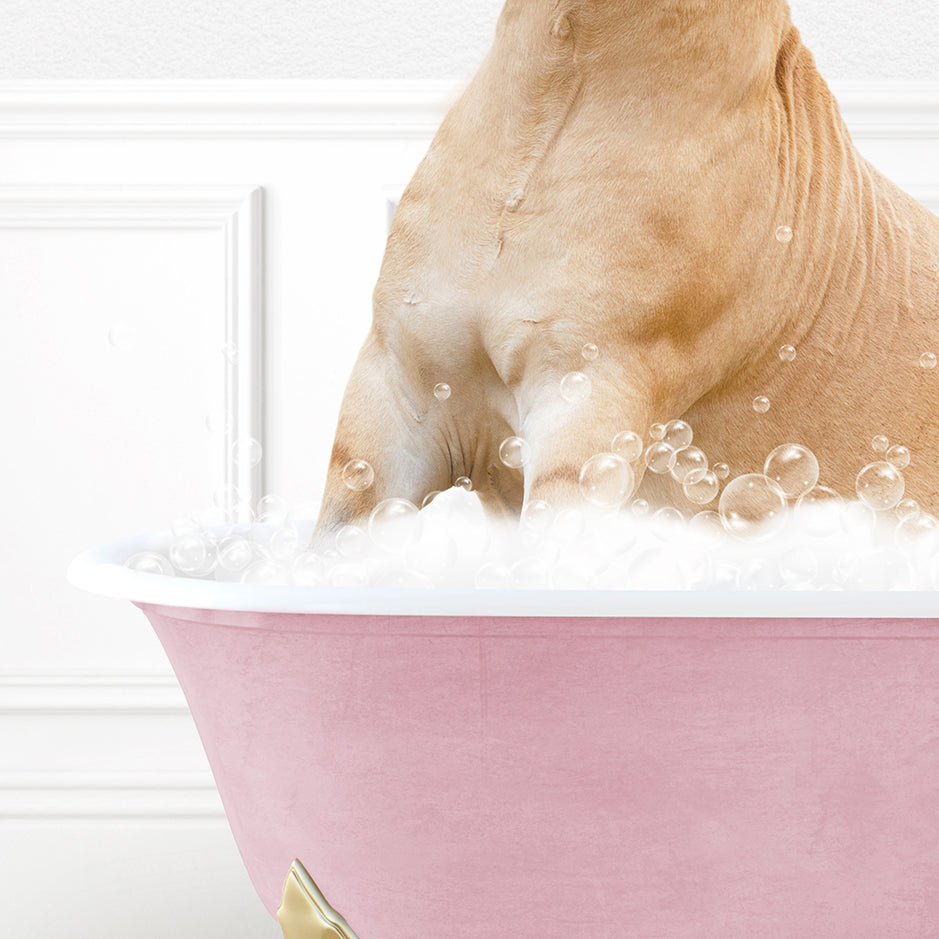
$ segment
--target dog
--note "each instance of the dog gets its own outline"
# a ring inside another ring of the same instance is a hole
[[[416,504],[466,476],[491,517],[515,518],[525,502],[577,503],[580,467],[626,428],[648,439],[649,424],[684,418],[711,462],[726,461],[733,474],[761,472],[767,453],[781,442],[798,442],[817,454],[823,483],[853,498],[857,472],[875,458],[870,441],[877,434],[910,448],[905,491],[929,511],[939,511],[939,372],[919,366],[920,356],[939,351],[939,220],[870,165],[854,147],[836,103],[780,0],[508,0],[498,21],[494,45],[475,77],[447,115],[396,209],[374,295],[374,321],[352,372],[340,412],[318,527],[321,533],[364,518],[385,497],[403,497]],[[679,503],[682,489],[669,478],[643,471],[637,463],[636,493],[656,504]],[[499,457],[500,443],[515,435],[531,448],[525,466],[507,466]],[[366,488],[345,485],[342,471],[356,458],[372,464],[375,481]],[[586,374],[593,389],[585,400],[568,400],[558,388],[571,371]],[[796,358],[783,362],[779,349],[793,346]],[[441,382],[451,389],[443,401],[434,392]],[[589,343],[597,347],[592,362],[581,353]]]

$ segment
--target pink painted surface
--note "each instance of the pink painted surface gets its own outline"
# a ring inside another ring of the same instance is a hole
[[[570,939],[697,939],[939,936],[939,621],[471,618],[229,613],[144,606],[180,679],[210,760],[236,841],[261,900],[274,912],[291,859],[297,856],[361,939]]]

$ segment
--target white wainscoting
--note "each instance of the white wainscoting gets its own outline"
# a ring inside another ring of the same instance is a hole
[[[0,303],[6,336],[0,348],[0,379],[5,402],[3,490],[6,539],[0,547],[0,590],[6,603],[0,636],[0,935],[92,937],[260,937],[280,934],[248,886],[183,697],[145,620],[128,604],[85,596],[64,584],[68,558],[90,544],[159,526],[211,503],[216,488],[279,492],[294,502],[319,500],[341,391],[370,319],[370,300],[393,208],[458,88],[437,82],[244,82],[0,83]],[[873,162],[934,210],[939,212],[939,84],[836,85],[854,139]],[[232,461],[231,444],[248,436],[263,442],[264,458],[256,469]],[[55,859],[68,867],[67,887],[48,887]],[[232,423],[220,433],[210,433],[205,419],[228,412]],[[140,918],[134,889],[161,897]]]

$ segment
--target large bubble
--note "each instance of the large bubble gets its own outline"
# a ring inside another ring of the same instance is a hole
[[[761,541],[773,537],[785,526],[787,508],[786,497],[775,481],[762,474],[746,474],[736,478],[727,484],[720,498],[718,510],[726,530],[737,537],[753,541]]]
[[[422,522],[418,508],[407,499],[391,498],[382,501],[374,508],[369,519],[368,527],[369,535],[376,546],[387,551],[396,551],[415,543],[421,535]]]
[[[775,481],[786,497],[790,499],[796,499],[814,487],[819,480],[819,465],[816,457],[810,450],[798,444],[788,443],[777,447],[770,452],[764,464],[764,475]]]
[[[580,493],[591,503],[603,507],[618,507],[631,493],[634,483],[634,475],[630,464],[620,456],[613,453],[601,453],[593,456],[584,463],[579,476]]]
[[[856,491],[859,499],[867,506],[876,511],[881,511],[895,507],[904,496],[905,484],[903,476],[895,466],[885,461],[879,461],[866,465],[859,473],[856,480]]]

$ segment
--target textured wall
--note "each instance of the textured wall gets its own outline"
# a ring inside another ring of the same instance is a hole
[[[367,0],[329,3],[324,0],[67,0],[1,0],[0,5],[0,79],[196,79],[461,78],[470,76],[487,49],[502,0]],[[939,79],[939,18],[934,16],[933,0],[902,0],[888,4],[880,0],[792,0],[794,18],[816,56],[824,74],[831,79]]]

